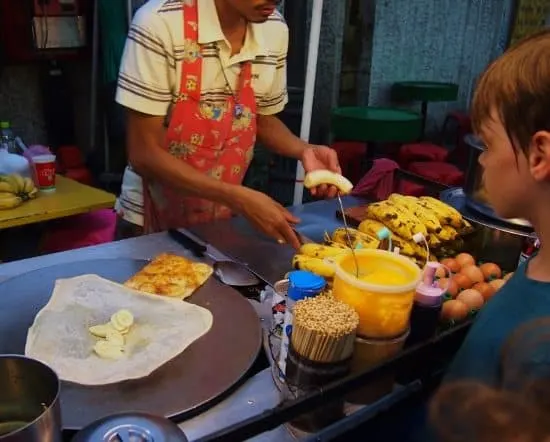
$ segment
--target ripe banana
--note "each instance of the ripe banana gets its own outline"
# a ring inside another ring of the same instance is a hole
[[[323,261],[323,259],[318,258],[314,258],[304,255],[298,254],[293,257],[292,266],[294,269],[305,270],[309,271],[323,277],[328,278],[334,278],[335,271],[333,267]]]
[[[12,183],[12,186],[14,193],[19,194],[23,192],[25,184],[24,179],[22,176],[15,174],[11,174],[6,177],[6,181],[7,180]]]
[[[347,245],[336,242],[332,240],[330,236],[326,239],[324,240],[323,245],[341,249],[345,251],[351,249]]]
[[[423,250],[417,247],[416,243],[412,241],[407,241],[399,236],[395,232],[391,232],[392,247],[398,247],[401,253],[408,256],[412,256],[417,255],[417,249]],[[371,219],[367,219],[362,221],[358,228],[359,231],[367,234],[371,236],[377,235],[380,230],[384,228],[389,228],[383,224],[378,221]]]
[[[9,182],[2,177],[0,177],[0,192],[4,192],[15,193],[11,182]]]
[[[299,254],[308,256],[310,257],[323,259],[323,258],[336,256],[346,252],[348,249],[345,247],[333,247],[331,246],[313,243],[306,243],[301,246],[299,250]]]
[[[439,233],[435,234],[439,240],[446,242],[455,240],[458,236],[458,234],[457,230],[453,227],[449,225],[444,225]]]
[[[334,230],[332,238],[333,241],[353,248],[362,247],[360,248],[374,249],[378,248],[380,242],[377,238],[362,232],[356,229],[350,228],[338,228]],[[349,234],[349,240],[348,237],[348,232]],[[351,241],[351,244],[348,242]]]
[[[23,192],[27,194],[31,193],[32,191],[36,189],[35,185],[32,179],[27,177],[23,179],[25,180],[24,181]]]
[[[12,193],[8,192],[3,192],[1,193],[0,194],[0,210],[4,210],[11,209],[15,208],[22,204],[23,200],[18,196]]]
[[[428,232],[439,233],[442,227],[440,222],[433,212],[418,204],[417,202],[417,198],[410,196],[406,196],[394,193],[390,195],[389,200],[390,201],[399,206],[400,205],[407,209],[413,214],[425,225]]]
[[[304,186],[309,189],[316,187],[320,185],[325,184],[331,185],[336,187],[342,195],[349,194],[353,188],[353,185],[348,179],[341,175],[333,172],[329,170],[317,170],[307,173],[304,179]]]
[[[457,210],[450,206],[436,199],[437,198],[423,196],[418,199],[419,203],[428,209],[433,211],[436,216],[440,219],[441,224],[449,224],[459,230],[463,225],[462,219],[462,215]]]
[[[374,219],[384,224],[393,231],[406,240],[411,240],[415,234],[422,233],[425,237],[428,233],[425,225],[413,214],[405,208],[397,205],[387,200],[367,205],[367,217]]]

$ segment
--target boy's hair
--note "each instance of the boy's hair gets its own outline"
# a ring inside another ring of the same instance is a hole
[[[491,119],[493,110],[497,113],[515,149],[526,152],[532,137],[538,130],[550,131],[550,30],[544,30],[521,41],[512,47],[500,57],[490,64],[479,80],[473,99],[471,116],[473,128],[476,133],[480,133],[482,125]]]

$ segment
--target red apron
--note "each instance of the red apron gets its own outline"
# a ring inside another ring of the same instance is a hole
[[[251,82],[251,62],[245,62],[242,66],[237,88],[237,101],[232,95],[223,103],[214,103],[201,100],[202,49],[198,42],[198,13],[196,0],[184,2],[183,10],[184,22],[185,50],[179,96],[173,106],[166,138],[165,148],[174,158],[215,179],[232,184],[241,184],[253,155],[253,150],[256,137],[256,101]],[[196,197],[182,196],[182,192],[157,182],[144,181],[144,233],[151,233],[172,228],[178,228],[230,217],[231,213],[228,207]]]

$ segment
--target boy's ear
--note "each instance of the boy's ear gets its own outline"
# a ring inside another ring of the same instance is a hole
[[[546,131],[539,131],[533,135],[529,153],[529,166],[531,174],[536,181],[550,181],[550,132]]]

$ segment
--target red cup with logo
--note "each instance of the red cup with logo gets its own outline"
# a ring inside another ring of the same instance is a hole
[[[55,190],[56,162],[56,156],[52,154],[45,154],[43,155],[39,155],[32,157],[32,162],[33,160],[35,170],[37,185],[41,191],[50,191]]]

